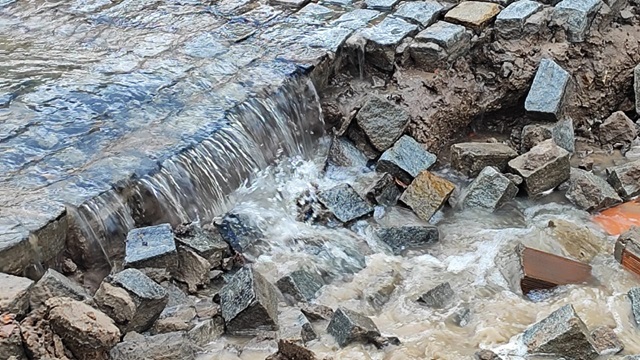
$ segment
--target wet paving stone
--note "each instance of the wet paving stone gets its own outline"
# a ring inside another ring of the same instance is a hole
[[[444,11],[444,7],[440,4],[434,1],[411,1],[409,2],[404,2],[399,5],[394,15],[420,26],[424,28],[432,24],[437,20],[439,15]]]
[[[366,50],[366,59],[373,65],[385,71],[392,71],[395,61],[395,54],[396,48],[405,37],[412,35],[418,30],[417,26],[398,18],[390,17],[386,17],[383,21],[371,28],[364,30],[362,34],[367,41]]]

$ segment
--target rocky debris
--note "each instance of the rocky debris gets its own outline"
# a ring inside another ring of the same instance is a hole
[[[141,272],[140,270],[129,268],[108,277],[104,280],[112,285],[126,290],[133,301],[135,305],[135,312],[132,318],[120,326],[124,333],[131,331],[141,332],[149,328],[161,314],[168,302],[168,295],[166,290]],[[118,312],[122,309],[111,309],[108,305],[103,309],[109,316],[118,317],[112,312]],[[118,300],[121,301],[126,301],[128,312],[130,312],[130,303],[126,297]],[[104,301],[96,299],[97,303],[108,303],[106,296]]]
[[[219,338],[224,332],[224,322],[223,318],[219,316],[215,316],[215,317],[202,321],[197,324],[187,332],[187,336],[196,346],[203,347],[209,343]]]
[[[454,23],[460,24],[471,28],[477,31],[481,31],[484,28],[500,13],[501,7],[497,4],[485,2],[473,1],[466,1],[460,3],[445,15],[445,20]]]
[[[221,309],[219,305],[215,303],[209,298],[204,298],[206,299],[201,299],[197,302],[194,305],[198,318],[203,319],[207,319],[221,314]]]
[[[575,138],[573,122],[572,118],[566,118],[559,121],[552,127],[552,139],[558,146],[571,153],[575,152]]]
[[[451,287],[449,282],[444,282],[431,289],[419,297],[418,302],[422,303],[431,308],[438,309],[442,309],[448,307],[453,301],[455,297],[455,293]]]
[[[494,211],[498,209],[508,202],[515,198],[518,192],[518,187],[510,180],[493,167],[485,167],[465,190],[462,194],[458,203],[462,208],[482,208]]]
[[[373,172],[367,177],[362,179],[364,183],[364,188],[361,192],[362,197],[366,198],[372,203],[384,206],[392,206],[396,204],[400,194],[400,192],[394,178],[390,174]]]
[[[384,151],[389,148],[400,138],[410,121],[410,117],[407,111],[392,102],[382,99],[376,96],[370,96],[356,115],[356,120],[357,124],[367,137],[376,150],[380,151]],[[396,18],[397,21],[402,21]]]
[[[535,290],[542,290],[551,289],[559,285],[576,284],[586,283],[592,279],[591,272],[591,266],[569,259],[518,244],[513,251],[509,251],[507,258],[504,262],[504,267],[501,271],[513,290],[517,292],[521,292],[526,295]]]
[[[365,4],[367,9],[386,11],[392,10],[393,8],[400,0],[365,0]]]
[[[571,153],[575,152],[575,141],[573,125],[573,121],[569,118],[563,120],[559,121],[552,125],[546,124],[535,124],[523,126],[521,141],[521,151],[526,152],[535,146],[551,138],[557,145]]]
[[[223,258],[229,251],[229,246],[215,229],[205,229],[194,223],[179,225],[175,231],[175,239],[177,243],[189,247],[199,255],[207,260],[210,264],[212,268],[218,268],[221,264]]]
[[[295,342],[282,339],[278,341],[278,351],[265,359],[268,360],[317,360],[316,355],[311,351],[298,344]]]
[[[344,347],[353,342],[371,343],[372,340],[381,336],[377,327],[371,319],[359,313],[340,307],[335,311],[326,331],[333,336],[340,347]]]
[[[126,250],[124,262],[124,267],[140,268],[162,268],[171,271],[178,267],[177,251],[175,243],[173,230],[169,224],[161,224],[155,226],[133,229],[128,233],[126,241]]]
[[[328,155],[327,164],[333,166],[355,168],[362,168],[367,165],[368,159],[350,140],[339,137],[333,139]]]
[[[565,194],[566,198],[579,208],[591,212],[599,211],[613,206],[622,202],[622,200],[611,186],[603,179],[593,173],[578,169],[571,169],[570,185]]]
[[[112,319],[103,313],[81,302],[67,298],[52,298],[45,303],[49,310],[48,316],[51,327],[55,333],[59,335],[65,345],[78,360],[91,360],[108,359],[108,351],[120,341],[120,330],[115,325]]]
[[[464,327],[469,324],[469,323],[471,319],[471,311],[468,307],[464,306],[453,313],[451,317],[451,321],[456,325],[460,327]]]
[[[377,275],[377,279],[374,281],[362,291],[362,299],[366,301],[367,304],[377,311],[381,311],[383,307],[390,299],[397,286],[402,282],[402,278],[398,272],[393,269],[388,269]]]
[[[522,37],[524,30],[524,26],[527,19],[544,7],[539,3],[535,1],[525,0],[520,0],[510,4],[496,16],[495,28],[503,38],[512,39]]]
[[[137,309],[136,305],[132,297],[125,289],[115,286],[103,281],[94,296],[94,299],[96,306],[109,316],[122,328],[133,318]]]
[[[640,227],[633,227],[621,234],[617,240],[614,249],[614,258],[625,268],[639,275],[640,275]]]
[[[322,305],[316,304],[303,304],[301,307],[301,311],[311,322],[318,321],[329,321],[333,316],[334,311],[330,307]]]
[[[232,249],[238,252],[243,252],[252,246],[253,243],[264,238],[264,235],[257,223],[250,215],[241,213],[229,212],[218,222],[214,222],[222,238],[230,245]]]
[[[22,338],[24,349],[29,359],[43,359],[70,360],[74,358],[70,350],[65,347],[62,340],[51,328],[47,315],[48,310],[44,305],[32,312],[20,323],[20,331]]]
[[[212,267],[208,260],[197,254],[195,251],[188,247],[184,246],[180,246],[178,249],[178,267],[173,278],[186,284],[190,293],[197,293],[198,288],[208,284],[210,281],[209,276],[209,272]]]
[[[242,267],[220,291],[220,302],[222,314],[226,324],[227,332],[233,335],[248,336],[255,335],[261,331],[278,331],[278,313],[277,290],[261,275],[249,267]]]
[[[287,7],[296,9],[301,8],[309,3],[310,0],[269,0],[269,3],[273,5],[278,5],[285,6]]]
[[[607,173],[608,175],[607,180],[624,200],[628,200],[640,194],[640,160],[631,162],[621,165],[612,167],[607,169]]]
[[[576,313],[572,305],[566,305],[551,313],[549,316],[525,330],[523,337],[524,342],[527,347],[530,354],[562,356],[573,359],[582,359],[587,360],[596,358],[598,354],[595,349],[589,332],[586,326]]]
[[[282,309],[279,315],[279,324],[286,324],[286,326],[281,326],[278,335],[278,339],[304,344],[317,338],[317,335],[312,325],[302,312],[298,309],[289,307]]]
[[[194,306],[182,305],[178,305],[170,308],[167,306],[153,325],[150,332],[153,334],[166,333],[178,331],[185,331],[190,330],[193,326],[192,320],[196,317],[196,312]]]
[[[90,299],[90,295],[79,285],[53,269],[48,269],[39,281],[31,288],[30,295],[30,305],[32,310],[36,309],[45,303],[49,299],[55,297],[67,297],[75,300],[82,301]]]
[[[553,189],[570,178],[570,162],[569,164],[570,153],[556,145],[553,141],[549,140],[535,146],[528,152],[515,158],[508,163],[510,169],[515,173],[524,179],[525,189],[530,196],[534,196],[546,191]]]
[[[423,220],[428,221],[446,202],[455,189],[455,185],[447,180],[439,177],[427,171],[423,171],[413,181],[400,197],[400,201],[408,206]]]
[[[120,343],[115,346],[110,352],[111,360],[138,360],[143,359],[166,360],[195,360],[195,346],[188,338],[184,332],[175,332],[151,336],[138,336]]]
[[[414,35],[418,27],[399,18],[393,17],[387,17],[376,25],[372,27],[364,29],[362,33],[363,37],[367,40],[365,48],[365,58],[369,63],[383,71],[390,72],[394,70],[395,63],[396,49],[405,37]],[[382,137],[377,137],[373,138],[368,134],[366,129],[360,124],[367,134],[373,145],[380,151],[384,151],[394,143],[397,137],[390,141],[390,137],[401,122],[394,122],[394,120],[403,120],[402,118],[395,119],[390,116],[387,119],[388,122],[384,128],[386,132],[392,132],[387,135],[379,133]],[[408,115],[405,114],[407,119],[405,124],[401,126],[404,128],[408,122]],[[378,131],[383,128],[377,128]]]
[[[322,278],[318,275],[309,271],[303,270],[296,270],[278,280],[276,284],[282,293],[291,297],[296,301],[301,302],[308,302],[316,298],[318,292],[324,285]]]
[[[443,6],[437,2],[433,1],[412,1],[401,3],[394,14],[394,15],[424,28],[429,26],[435,22],[444,10]]]
[[[635,104],[635,109],[637,114],[640,115],[640,64],[638,64],[634,69],[634,82]]]
[[[443,21],[438,21],[416,35],[414,39],[409,46],[409,54],[417,66],[426,70],[434,70],[447,64],[452,62],[467,52],[470,48],[472,35],[464,26],[453,24]]]
[[[394,145],[382,154],[376,166],[376,170],[382,172],[387,172],[407,184],[411,182],[420,172],[430,169],[435,163],[437,159],[436,155],[429,152],[419,143],[409,136],[403,135]]]
[[[600,356],[611,355],[617,354],[623,350],[624,346],[614,331],[610,328],[606,326],[601,326],[594,329],[591,333],[592,342],[595,349]]]
[[[551,23],[562,28],[566,31],[567,39],[571,42],[583,42],[594,18],[597,12],[604,3],[600,0],[564,0],[555,5],[552,15]]]
[[[24,351],[19,324],[16,320],[14,314],[3,313],[5,314],[0,314],[0,354],[7,359],[22,360],[26,360],[27,358]]]
[[[530,114],[541,118],[557,120],[560,117],[567,87],[569,83],[570,76],[568,72],[554,62],[553,60],[544,58],[540,62],[539,66],[528,94],[525,101],[525,109]]]
[[[28,311],[29,307],[29,302],[30,290],[34,283],[33,281],[27,278],[1,273],[0,274],[0,289],[3,289],[0,293],[0,314],[5,313],[10,313],[14,314],[19,318],[24,317]]]
[[[419,247],[431,244],[439,240],[439,232],[437,226],[425,225],[403,225],[401,226],[386,226],[374,229],[374,234],[377,238],[388,245],[392,250],[395,255],[399,255],[404,251],[408,249]]]
[[[342,184],[329,189],[318,192],[318,198],[323,205],[341,222],[348,222],[366,215],[373,212],[373,207],[364,199],[348,184]]]
[[[64,275],[70,275],[75,273],[78,269],[77,265],[75,263],[72,259],[68,258],[64,258],[61,265],[61,270]]]
[[[618,144],[630,144],[637,137],[637,131],[636,126],[632,120],[627,117],[625,113],[621,111],[617,111],[607,118],[599,127],[599,139],[602,144],[609,144],[613,145]]]
[[[474,359],[479,360],[503,360],[498,355],[493,352],[494,351],[484,349],[484,350],[477,351],[474,355]]]
[[[492,143],[481,143],[471,142],[469,143],[459,143],[451,146],[451,164],[454,169],[463,174],[469,177],[476,177],[485,167],[492,166],[502,171],[506,170],[508,162],[518,156],[517,152],[507,145]]]

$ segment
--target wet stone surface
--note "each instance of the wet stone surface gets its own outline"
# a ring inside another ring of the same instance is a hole
[[[172,269],[177,268],[178,262],[176,246],[174,240],[173,231],[169,223],[150,227],[133,229],[127,235],[126,245],[125,266],[138,268],[153,267]]]
[[[408,184],[422,171],[430,169],[435,163],[437,159],[435,155],[429,152],[419,143],[409,136],[404,135],[389,149],[382,154],[377,163],[376,170],[389,173],[395,177]]]
[[[347,222],[361,217],[373,212],[373,207],[364,199],[348,184],[343,184],[327,190],[322,191],[318,195],[319,199],[336,218],[342,222]]]
[[[408,2],[404,2],[399,5],[394,15],[397,16],[422,27],[427,27],[434,23],[444,9],[442,5],[434,1],[410,1]]]
[[[542,4],[535,1],[525,0],[521,0],[511,4],[501,11],[496,18],[496,28],[499,33],[506,38],[515,38],[521,35],[524,29],[524,26],[527,19],[542,8]]]
[[[540,63],[530,90],[525,101],[525,109],[533,115],[548,119],[557,119],[562,111],[562,106],[570,76],[568,72],[562,68],[552,60],[548,59],[542,59]]]

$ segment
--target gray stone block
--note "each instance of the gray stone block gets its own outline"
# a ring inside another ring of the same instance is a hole
[[[640,160],[636,160],[622,165],[612,167],[607,169],[607,173],[608,175],[607,180],[624,200],[628,200],[640,194]]]
[[[29,309],[30,291],[35,282],[27,278],[0,273],[0,289],[3,289],[0,293],[0,313],[8,313],[15,314],[20,319],[25,316]]]
[[[525,109],[531,115],[547,119],[556,119],[561,115],[564,97],[570,77],[569,73],[559,66],[553,60],[547,59],[542,59],[540,63],[531,87],[525,101]]]
[[[571,118],[567,118],[559,121],[552,127],[552,139],[557,145],[571,153],[575,152],[575,137],[573,124],[573,120]]]
[[[535,1],[527,0],[520,0],[513,3],[508,6],[498,14],[495,24],[495,28],[502,37],[507,38],[519,38],[523,33],[526,20],[542,8],[542,4]]]
[[[342,184],[327,190],[324,190],[318,193],[318,198],[323,205],[341,222],[347,222],[361,217],[373,212],[373,207],[364,199],[348,184]]]
[[[401,226],[390,226],[378,228],[374,230],[374,235],[380,240],[387,244],[397,256],[408,249],[425,246],[433,243],[439,241],[439,232],[437,227],[429,225],[405,225]]]
[[[194,223],[178,226],[175,231],[175,241],[193,250],[199,255],[206,259],[210,263],[212,268],[216,268],[220,266],[223,258],[229,251],[229,246],[216,230],[206,230]]]
[[[252,246],[255,242],[264,238],[264,234],[255,221],[250,215],[241,213],[230,212],[223,217],[220,222],[216,222],[215,225],[223,239],[236,251],[243,252]]]
[[[551,139],[560,147],[572,153],[575,151],[575,138],[572,119],[569,118],[559,121],[554,124],[533,124],[524,126],[522,131],[521,142],[521,152],[527,152],[533,147],[546,140]]]
[[[640,115],[640,64],[638,64],[634,69],[634,82],[635,104],[635,109],[637,114]]]
[[[357,124],[367,136],[373,146],[379,151],[385,151],[395,143],[401,136],[408,125],[410,120],[408,112],[401,107],[393,103],[375,96],[369,97],[356,116]]]
[[[177,267],[178,263],[176,246],[174,240],[173,230],[169,224],[158,225],[130,230],[126,240],[126,251],[124,263],[124,267],[145,268],[164,268],[171,271]]]
[[[576,313],[572,305],[566,305],[552,313],[546,318],[528,328],[524,333],[523,338],[524,343],[527,347],[530,354],[550,355],[579,360],[578,359],[588,360],[596,358],[598,355],[592,342],[590,334],[586,326]]]
[[[309,0],[269,0],[269,3],[273,5],[279,5],[288,7],[293,8],[300,8],[306,5],[311,1]]]
[[[635,123],[621,111],[617,111],[608,117],[598,128],[600,141],[603,144],[629,144],[637,137],[637,131]]]
[[[570,154],[565,150],[556,145],[553,141],[548,140],[534,147],[528,152],[512,160],[508,163],[510,169],[515,173],[524,179],[525,189],[530,196],[534,196],[546,191],[553,189],[570,178],[570,164],[569,162]]]
[[[460,54],[468,49],[470,45],[471,33],[463,26],[443,21],[439,21],[418,33],[415,37],[415,43],[433,43],[439,46],[449,55]]]
[[[309,302],[316,298],[318,292],[324,285],[322,278],[317,274],[304,270],[296,270],[278,280],[276,284],[282,293],[290,296],[297,301],[302,302]]]
[[[461,196],[458,204],[463,208],[482,208],[494,211],[498,209],[508,202],[515,198],[518,192],[518,187],[510,180],[493,167],[485,167],[477,177],[465,190]]]
[[[402,18],[423,28],[432,25],[438,18],[440,14],[444,11],[444,7],[436,1],[408,1],[400,4],[394,14],[396,16]]]
[[[82,301],[90,299],[91,297],[85,289],[78,284],[72,281],[60,273],[52,269],[48,269],[39,281],[31,288],[30,295],[30,305],[32,310],[36,309],[45,303],[49,299],[55,297],[67,297],[75,300]]]
[[[367,166],[368,159],[350,140],[341,137],[339,138],[334,138],[328,153],[327,164],[330,165],[342,167],[347,167],[362,168]]]
[[[174,332],[170,333],[151,336],[140,336],[130,340],[126,340],[116,345],[110,352],[110,360],[134,360],[145,359],[168,360],[176,359],[185,360],[195,360],[196,356],[196,346],[192,343],[184,332]]]
[[[579,208],[591,212],[596,212],[613,206],[622,202],[622,200],[615,191],[605,180],[594,174],[580,169],[576,169],[572,168],[569,183],[569,187],[566,192],[565,197],[572,203]]]
[[[437,309],[442,309],[447,307],[452,304],[455,297],[455,294],[452,289],[449,283],[446,282],[439,285],[428,291],[424,294],[417,300],[422,303],[423,303],[429,307]]]
[[[507,167],[508,162],[518,156],[517,152],[509,146],[503,144],[489,143],[459,143],[451,146],[451,163],[453,168],[459,172],[469,177],[476,177],[486,166],[492,166],[503,172]]]
[[[327,328],[327,332],[333,336],[340,347],[344,347],[353,342],[361,342],[366,343],[371,342],[372,339],[380,336],[380,332],[374,322],[369,318],[359,313],[343,308],[338,308],[335,312]]]
[[[594,18],[597,12],[604,3],[600,0],[563,0],[557,4],[554,8],[552,16],[552,22],[556,25],[562,27],[566,32],[568,40],[572,42],[583,42]]]
[[[330,23],[332,26],[336,26],[350,29],[354,30],[362,28],[368,25],[372,21],[382,15],[382,13],[378,11],[367,9],[356,9],[345,13],[335,20]]]
[[[382,172],[386,172],[394,176],[407,184],[411,182],[420,172],[430,169],[435,163],[437,159],[437,156],[427,151],[424,146],[419,143],[409,136],[403,135],[394,145],[383,153],[379,159],[375,170]]]
[[[365,4],[367,9],[377,10],[384,11],[389,11],[393,9],[394,7],[400,0],[365,0]]]
[[[395,63],[396,48],[405,37],[411,36],[417,32],[418,27],[399,18],[392,17],[388,17],[373,27],[363,30],[362,35],[367,41],[365,48],[365,59],[373,66],[388,72],[393,71]],[[379,150],[383,152],[386,148]]]
[[[220,291],[220,301],[222,316],[225,320],[227,332],[232,335],[247,336],[253,336],[264,331],[278,331],[278,308],[277,289],[261,275],[249,267],[244,267],[237,272]]]
[[[384,173],[383,174],[377,173],[373,173],[372,175],[368,176],[366,180],[362,180],[367,183],[363,190],[364,197],[372,203],[384,206],[392,206],[396,204],[401,193],[397,186],[394,178],[390,174]]]
[[[636,327],[640,329],[640,287],[635,287],[630,289],[627,294],[630,301],[632,313]]]

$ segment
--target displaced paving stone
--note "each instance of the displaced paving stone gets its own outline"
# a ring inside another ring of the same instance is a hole
[[[195,347],[183,331],[170,333],[151,336],[143,336],[137,337],[131,340],[122,342],[116,345],[110,352],[111,360],[138,360],[143,359],[166,360],[174,360],[178,359],[185,360],[195,360]]]
[[[0,293],[0,314],[5,313],[10,313],[15,314],[18,318],[22,318],[29,311],[29,302],[30,290],[34,283],[33,281],[27,278],[1,273],[0,274],[0,289],[3,289]]]
[[[427,70],[434,70],[456,60],[459,57],[465,54],[470,48],[470,42],[472,35],[464,26],[453,24],[443,21],[438,21],[416,35],[414,40],[409,46],[409,52],[416,65]]]
[[[469,177],[475,177],[485,168],[489,166],[495,167],[501,171],[505,171],[507,167],[508,162],[518,156],[517,152],[508,146],[503,144],[487,143],[472,143],[459,143],[451,146],[451,163],[453,168],[459,172]]]
[[[16,321],[14,314],[0,313],[0,354],[7,359],[26,360],[27,358],[24,351],[19,322]]]
[[[362,34],[367,41],[365,48],[365,58],[367,62],[383,71],[394,71],[396,48],[406,36],[411,36],[417,32],[418,27],[399,18],[391,17],[387,17],[380,23],[370,28],[365,29]],[[373,144],[381,151],[386,150],[397,138],[385,146],[381,146],[371,138]],[[390,130],[393,130],[394,122],[387,125]]]
[[[562,356],[573,359],[581,359],[588,360],[596,358],[598,355],[591,340],[591,337],[586,326],[576,313],[572,305],[566,305],[552,313],[546,318],[528,328],[524,333],[523,338],[524,342],[527,347],[530,354],[536,354]]]
[[[158,318],[164,309],[168,302],[168,295],[165,289],[156,283],[137,269],[126,269],[116,274],[108,276],[105,280],[112,285],[120,287],[126,290],[133,300],[136,306],[135,314],[125,327],[124,333],[131,331],[141,332],[149,328]]]
[[[373,207],[365,200],[348,184],[341,184],[330,189],[322,191],[318,193],[318,198],[323,205],[341,222],[347,222],[361,217],[373,212]]]
[[[608,175],[607,180],[624,200],[628,200],[640,194],[640,160],[609,168],[606,170]]]
[[[374,96],[368,98],[366,102],[358,112],[356,116],[357,124],[367,136],[373,146],[379,151],[384,151],[391,147],[401,136],[409,123],[410,117],[408,113],[401,107],[391,102]]]
[[[229,252],[229,246],[215,229],[205,229],[194,223],[179,225],[175,231],[175,238],[176,242],[192,249],[199,255],[203,257],[210,263],[212,268],[218,268],[221,264],[223,257]]]
[[[638,64],[634,69],[634,83],[635,103],[635,107],[636,113],[640,115],[640,64]]]
[[[499,34],[503,37],[508,39],[517,38],[523,35],[525,23],[527,19],[544,7],[539,3],[535,1],[525,0],[520,0],[511,4],[501,11],[496,18],[495,27]]]
[[[555,143],[562,148],[571,153],[575,152],[575,137],[573,123],[573,119],[568,118],[558,121],[552,128],[552,138]]]
[[[196,316],[196,312],[193,306],[182,305],[171,307],[166,307],[158,319],[153,325],[150,331],[153,334],[166,333],[178,331],[186,331],[191,329],[194,325],[192,322]]]
[[[52,298],[45,303],[49,309],[49,320],[53,331],[59,335],[67,348],[71,351],[78,360],[108,360],[108,353],[120,340],[120,331],[111,318],[99,311],[84,303],[67,298]]]
[[[597,352],[600,356],[611,355],[617,354],[623,350],[624,346],[614,331],[614,330],[606,326],[600,326],[595,329],[591,332],[591,336],[593,344]]]
[[[447,180],[439,177],[427,171],[423,171],[413,181],[400,197],[400,201],[409,206],[422,220],[429,221],[434,214],[445,204],[455,189],[455,185]]]
[[[328,154],[327,163],[329,165],[353,168],[362,168],[367,166],[368,159],[350,140],[343,138],[334,138]]]
[[[372,172],[358,179],[358,182],[362,190],[356,190],[372,203],[384,206],[391,206],[395,205],[400,195],[400,191],[393,176],[392,175],[385,173]]]
[[[619,236],[614,247],[614,258],[625,268],[639,275],[640,275],[640,227],[631,227],[630,229]]]
[[[107,282],[103,281],[94,296],[94,300],[98,309],[102,311],[115,321],[123,330],[127,323],[132,320],[136,312],[137,307],[132,297],[125,289],[111,285]]]
[[[178,267],[175,273],[174,278],[179,281],[187,284],[189,293],[193,293],[197,292],[198,288],[206,285],[210,283],[209,272],[212,267],[208,260],[202,257],[190,248],[182,246],[178,248]]]
[[[427,27],[435,23],[439,16],[444,10],[443,6],[437,2],[433,1],[407,1],[409,2],[404,2],[399,5],[394,15],[422,27]]]
[[[436,309],[441,309],[445,308],[451,304],[455,298],[455,294],[452,289],[449,283],[446,282],[439,285],[428,291],[417,300],[429,307]]]
[[[554,124],[533,124],[524,126],[522,131],[521,142],[521,152],[527,152],[533,147],[551,138],[557,145],[571,153],[575,152],[575,139],[572,119],[566,119],[557,122]]]
[[[333,309],[327,306],[316,304],[302,304],[301,309],[302,313],[311,321],[320,321],[324,320],[329,321],[332,317],[334,312]]]
[[[224,332],[224,319],[218,315],[214,317],[203,321],[195,325],[192,329],[187,332],[187,336],[196,346],[203,347],[219,338]]]
[[[552,16],[553,23],[561,27],[566,31],[567,37],[570,42],[583,42],[594,18],[597,12],[604,3],[600,0],[564,0],[555,5]]]
[[[615,191],[605,180],[594,174],[580,169],[571,168],[571,176],[569,181],[570,185],[565,194],[566,198],[579,208],[590,212],[594,212],[611,207],[622,202],[622,200]]]
[[[286,340],[304,344],[317,338],[317,335],[310,322],[301,311],[295,308],[285,308],[280,312],[279,317],[280,329],[278,335],[278,339]]]
[[[625,113],[621,111],[617,111],[608,117],[599,127],[599,136],[601,144],[614,144],[618,143],[625,144],[629,144],[634,140],[637,135],[636,127],[633,121],[627,117]]]
[[[175,269],[178,265],[177,258],[177,252],[172,228],[168,223],[159,225],[134,229],[128,233],[126,241],[126,253],[124,263],[124,267],[145,268],[163,268],[171,270]]]
[[[321,277],[314,273],[304,270],[296,270],[278,280],[276,284],[282,293],[290,296],[297,301],[302,302],[308,302],[316,298],[318,292],[324,285]]]
[[[215,224],[223,239],[236,251],[243,252],[252,246],[255,242],[264,238],[264,234],[255,221],[250,215],[240,213],[230,212],[225,215],[219,223],[217,221]]]
[[[382,15],[381,12],[369,9],[354,9],[354,10],[347,12],[342,15],[337,19],[330,23],[330,25],[335,26],[356,30],[365,27],[368,23]],[[347,0],[349,3],[351,1]]]
[[[458,204],[464,208],[482,208],[494,211],[498,209],[508,202],[514,199],[518,192],[518,187],[512,181],[502,174],[495,167],[485,167],[477,177],[465,190],[461,196]]]
[[[559,118],[562,111],[562,107],[570,77],[569,73],[550,59],[545,59],[541,60],[531,87],[525,101],[525,109],[531,115],[542,118],[555,120]]]
[[[569,164],[570,153],[556,145],[553,141],[548,140],[534,147],[528,152],[510,161],[508,165],[511,170],[524,179],[525,189],[530,196],[534,196],[546,191],[553,189],[570,178],[570,162]]]
[[[403,226],[391,226],[378,228],[374,230],[374,234],[378,239],[390,246],[394,254],[398,255],[406,250],[431,244],[439,240],[439,232],[437,227],[429,225],[405,225]]]
[[[633,317],[635,321],[636,327],[640,328],[640,287],[635,287],[630,290],[627,294],[631,303],[631,306]]]
[[[227,332],[233,335],[251,336],[263,331],[278,331],[278,311],[277,290],[261,275],[249,267],[244,267],[238,271],[220,291],[220,303],[223,317],[226,324]]]
[[[403,135],[394,145],[382,154],[376,166],[377,171],[389,173],[408,185],[420,172],[430,169],[435,163],[437,159],[436,155],[429,152],[419,143],[409,136]]]
[[[460,3],[445,15],[445,20],[454,23],[460,24],[471,28],[478,31],[482,30],[485,27],[500,13],[501,7],[497,4],[485,2],[471,1],[466,1]]]
[[[40,280],[31,288],[30,295],[30,305],[32,310],[41,306],[49,299],[55,297],[67,297],[75,300],[82,301],[90,299],[90,295],[79,285],[53,269],[48,269]]]
[[[365,4],[367,9],[386,11],[392,10],[393,8],[400,0],[365,0]]]
[[[380,336],[380,332],[374,322],[369,318],[359,313],[340,307],[335,312],[327,328],[327,332],[333,336],[340,347],[344,347],[353,342],[361,342],[366,343],[371,342],[372,339]]]

